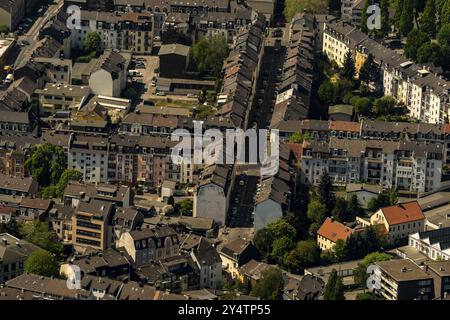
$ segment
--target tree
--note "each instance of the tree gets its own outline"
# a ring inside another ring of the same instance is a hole
[[[331,81],[327,80],[321,84],[318,90],[318,95],[321,101],[328,105],[330,105],[334,103],[336,98],[336,87]]]
[[[335,202],[334,208],[333,208],[332,212],[332,216],[337,220],[341,222],[343,222],[348,221],[347,214],[347,202],[345,199],[338,197]]]
[[[325,206],[328,211],[331,211],[334,205],[335,199],[332,189],[332,184],[331,179],[327,171],[324,171],[321,176],[318,188],[318,195],[320,200]]]
[[[302,143],[306,140],[307,141],[311,139],[311,136],[309,132],[303,133],[299,132],[295,132],[289,139],[289,142],[292,143]]]
[[[329,8],[329,12],[333,15],[338,18],[340,18],[341,14],[341,8],[342,4],[341,0],[329,0],[328,6]]]
[[[424,11],[421,16],[419,21],[421,30],[426,33],[431,37],[435,36],[436,30],[436,15],[435,0],[427,0],[426,5]]]
[[[405,50],[405,54],[408,58],[415,59],[416,59],[418,50],[423,45],[430,42],[430,39],[426,33],[419,30],[415,29],[408,34],[406,44],[404,50]]]
[[[297,243],[296,247],[287,254],[284,261],[284,265],[292,272],[300,273],[304,268],[312,266],[316,264],[320,261],[320,249],[317,244],[314,240],[305,240]]]
[[[372,106],[372,102],[371,98],[354,96],[350,101],[350,104],[354,106],[357,113],[362,116],[367,116],[371,114]]]
[[[399,29],[402,12],[404,4],[404,1],[410,1],[408,0],[396,0],[395,5],[395,12],[394,23],[396,28]]]
[[[224,61],[228,54],[228,45],[225,37],[221,36],[215,36],[211,38],[205,37],[196,43],[192,47],[192,54],[197,70],[200,74],[207,75],[213,77],[218,78]]]
[[[440,25],[442,26],[446,24],[450,23],[450,2],[447,0],[443,6],[442,5],[442,9],[440,13]]]
[[[177,205],[178,209],[181,215],[186,216],[192,216],[193,212],[193,200],[191,199],[184,199],[177,203]]]
[[[308,206],[307,215],[308,219],[309,219],[313,222],[319,224],[319,227],[327,217],[327,210],[326,206],[321,200],[315,199],[310,202]]]
[[[66,164],[64,152],[62,148],[45,143],[45,144],[39,146],[25,162],[25,166],[32,176],[39,184],[39,185],[44,187],[52,184],[56,184],[59,180],[66,167]]]
[[[362,262],[357,265],[359,266],[355,269],[353,277],[355,284],[361,287],[365,288],[369,274],[367,273],[367,269],[370,265],[380,261],[387,261],[393,258],[392,257],[392,256],[386,253],[376,252],[372,252],[365,256]]]
[[[372,293],[365,292],[361,292],[356,295],[356,300],[382,300],[379,297]]]
[[[410,33],[414,26],[414,17],[413,8],[412,4],[410,0],[404,0],[403,3],[403,8],[401,14],[399,25],[399,29],[402,35],[406,36]]]
[[[450,45],[450,23],[447,24],[443,25],[439,30],[439,31],[437,35],[437,39],[440,45]]]
[[[389,32],[391,28],[390,26],[389,15],[389,4],[388,0],[381,0],[380,4],[381,16],[381,29],[380,31],[382,35],[387,35]]]
[[[282,265],[284,261],[285,256],[295,247],[295,244],[292,238],[285,236],[278,238],[273,242],[272,257],[279,265]]]
[[[63,251],[63,247],[58,240],[56,235],[53,230],[50,230],[48,223],[44,222],[36,221],[32,221],[30,222],[26,222],[19,227],[20,235],[28,241],[54,254],[60,255]]]
[[[58,276],[59,272],[58,268],[58,264],[54,256],[47,251],[40,249],[32,252],[29,256],[25,263],[25,272],[47,277],[54,276]]]
[[[342,279],[337,273],[336,269],[333,269],[331,274],[326,285],[324,295],[324,300],[345,300],[344,292],[344,288],[343,284]]]
[[[334,258],[335,256],[336,261],[344,261],[347,255],[347,250],[346,243],[344,240],[340,239],[339,240],[338,239],[333,247]]]
[[[372,198],[368,201],[367,208],[369,211],[374,212],[381,208],[391,205],[391,203],[388,196],[384,194],[379,194],[376,198]]]
[[[364,5],[362,12],[361,19],[361,31],[367,34],[369,30],[367,26],[367,22],[368,16],[367,12],[368,10],[370,0],[365,0]]]
[[[390,96],[384,96],[374,101],[374,111],[379,115],[391,114],[395,113],[394,111],[396,104],[396,99]]]
[[[442,62],[441,47],[439,44],[430,42],[426,43],[420,47],[417,53],[417,59],[416,59],[418,63],[426,63],[431,62],[435,64],[436,66],[441,65]]]
[[[369,54],[367,58],[364,62],[359,72],[359,79],[369,85],[373,83],[377,84],[379,82],[380,78],[380,72],[378,66],[374,61],[374,58],[372,54]]]
[[[285,5],[283,13],[288,23],[296,13],[302,12],[305,10],[311,13],[320,13],[324,14],[328,13],[328,0],[285,0]]]
[[[356,194],[353,194],[347,204],[347,218],[350,219],[346,221],[352,221],[358,216],[362,216],[365,214],[364,211],[360,205]]]
[[[272,246],[274,239],[272,232],[267,228],[266,227],[257,231],[253,240],[253,242],[255,246],[263,256],[265,259],[269,259],[272,252]]]
[[[55,187],[56,189],[56,197],[61,198],[63,197],[65,189],[70,181],[80,181],[83,177],[82,173],[78,171],[70,169],[66,169],[62,174],[58,182]]]
[[[266,270],[261,273],[261,278],[254,286],[251,293],[254,297],[259,297],[263,300],[281,300],[283,292],[284,286],[284,282],[281,270],[277,268],[273,267]]]
[[[101,44],[102,44],[100,35],[96,32],[88,32],[84,40],[84,47],[86,51],[90,52],[97,51],[101,48]]]
[[[353,59],[351,51],[349,49],[346,54],[344,60],[343,68],[341,70],[341,74],[345,79],[352,80],[354,79],[355,75],[356,72],[354,59]]]
[[[19,237],[20,235],[19,230],[19,226],[15,220],[11,220],[6,223],[0,223],[0,234],[3,233],[8,233],[16,237]]]

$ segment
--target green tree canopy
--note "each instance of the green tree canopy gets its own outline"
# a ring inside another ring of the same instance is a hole
[[[223,62],[228,54],[228,45],[225,37],[221,36],[215,36],[211,38],[206,37],[195,43],[192,47],[192,53],[194,61],[198,71],[202,74],[217,78],[219,75],[222,68]]]
[[[340,72],[340,73],[345,79],[352,80],[354,79],[356,73],[355,64],[351,51],[349,49],[346,54],[344,60],[343,66]]]
[[[372,100],[367,97],[363,97],[355,96],[350,100],[350,104],[354,106],[357,113],[362,116],[368,116],[371,114],[372,106]]]
[[[369,31],[367,24],[368,15],[367,13],[370,2],[370,0],[364,0],[364,6],[362,11],[361,20],[361,31],[367,34]]]
[[[327,80],[326,81],[322,83],[319,87],[318,91],[318,95],[321,101],[326,104],[329,105],[333,104],[335,102],[337,94],[337,88],[331,81]]]
[[[84,47],[86,51],[90,52],[95,51],[99,51],[101,47],[101,39],[100,35],[96,32],[88,32],[84,40]]]
[[[338,276],[337,272],[334,268],[331,273],[325,288],[324,296],[324,300],[345,300],[344,291],[345,293],[344,288],[342,280],[343,279],[339,276]]]
[[[331,211],[334,206],[335,201],[335,197],[333,192],[332,189],[332,182],[330,177],[327,171],[324,171],[321,176],[320,179],[318,189],[318,195],[319,199],[325,206],[328,211]]]
[[[318,199],[313,199],[315,200],[310,201],[307,211],[307,216],[311,221],[316,223],[320,226],[326,218],[327,216],[327,210],[326,206],[322,201]]]
[[[359,74],[359,79],[364,82],[368,85],[372,83],[378,83],[380,79],[380,71],[377,64],[374,62],[374,58],[372,54],[369,54],[367,59],[366,59],[361,67]]]
[[[311,13],[328,13],[328,0],[285,0],[285,5],[283,13],[288,23],[296,13],[302,12],[305,10]]]
[[[190,199],[184,199],[180,201],[177,203],[177,207],[181,215],[186,216],[192,216],[193,210],[193,203],[192,199],[188,198]]]
[[[58,183],[60,178],[66,167],[64,151],[61,147],[57,147],[46,143],[37,147],[29,158],[26,160],[25,165],[27,169],[31,174],[34,179],[38,182],[40,186],[44,187],[49,185]]]
[[[408,34],[406,43],[405,48],[404,47],[406,57],[413,59],[417,59],[417,53],[420,47],[426,43],[430,43],[430,39],[426,33],[422,31],[415,29]]]
[[[261,273],[261,277],[259,281],[255,284],[251,292],[252,296],[259,297],[263,300],[281,300],[283,292],[284,286],[284,282],[281,270],[277,268],[273,267],[266,270]]]
[[[403,3],[399,25],[399,29],[402,35],[406,36],[410,33],[414,26],[414,18],[413,5],[410,0],[404,0]]]
[[[438,33],[437,35],[437,39],[440,45],[450,45],[450,23],[446,23],[448,24],[445,24],[440,28]]]
[[[395,98],[394,98],[390,96],[384,96],[375,100],[373,105],[374,109],[375,112],[380,115],[387,114],[394,114],[395,112],[396,102]]]
[[[303,133],[299,132],[295,132],[289,139],[289,142],[292,143],[302,143],[306,140],[307,141],[311,139],[310,133],[309,132]]]
[[[58,240],[56,235],[54,231],[50,230],[49,226],[47,222],[33,221],[29,221],[31,222],[26,222],[20,225],[19,229],[20,235],[28,241],[54,254],[58,255],[62,254],[63,250],[63,246]]]
[[[25,272],[48,277],[53,276],[58,276],[59,272],[58,264],[54,256],[47,251],[41,249],[32,252],[29,256],[25,263]]]
[[[355,269],[353,277],[355,284],[356,284],[361,287],[365,288],[369,274],[367,273],[367,269],[369,265],[373,264],[376,262],[383,261],[387,261],[392,259],[392,256],[386,253],[378,252],[372,252],[365,256],[362,262],[357,265],[359,266]]]
[[[314,240],[307,240],[298,242],[295,248],[289,252],[285,258],[284,264],[291,272],[298,273],[302,271],[303,269],[317,264],[320,260],[320,249],[317,244]]]
[[[436,15],[435,0],[427,0],[425,8],[419,20],[420,28],[423,32],[427,33],[430,37],[434,36],[436,32]]]
[[[381,16],[381,29],[380,31],[382,35],[387,35],[389,32],[391,28],[389,18],[389,1],[387,0],[381,0],[380,4]]]

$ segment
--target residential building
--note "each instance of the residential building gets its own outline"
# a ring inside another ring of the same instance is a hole
[[[409,246],[416,249],[430,259],[435,260],[450,260],[450,247],[446,239],[450,236],[450,227],[433,230],[417,232],[409,235]]]
[[[179,242],[177,233],[172,229],[168,227],[161,227],[157,226],[154,228],[146,228],[135,230],[122,234],[120,238],[116,243],[116,248],[124,248],[133,261],[136,266],[140,266],[149,262],[173,257],[179,254]]]
[[[332,218],[327,218],[321,226],[317,232],[317,244],[321,250],[332,250],[334,246],[338,240],[346,241],[352,234],[354,230],[337,221]]]
[[[215,289],[219,287],[222,283],[222,261],[214,245],[210,243],[207,239],[201,237],[198,246],[192,250],[190,254],[193,260],[196,264],[200,272],[200,288],[208,288]]]
[[[232,184],[233,186],[233,166],[227,165],[214,164],[204,168],[203,171],[202,176],[194,194],[193,209],[193,217],[199,217],[212,218],[217,223],[223,225],[225,224],[226,217],[228,210]],[[210,209],[214,207],[214,211]]]
[[[92,32],[100,34],[102,49],[108,49],[126,51],[138,54],[150,54],[153,46],[154,26],[154,15],[147,12],[136,13],[138,12],[115,12],[95,11],[81,10],[81,28],[72,31],[71,39],[73,48],[83,48],[84,44],[84,40],[87,35]]]
[[[82,183],[70,181],[64,191],[63,201],[66,206],[71,206],[72,208],[76,208],[80,202],[87,198],[110,202],[117,208],[129,208],[132,202],[131,195],[131,188],[123,185],[119,186],[111,184],[104,184]]]
[[[383,190],[381,186],[377,185],[367,184],[361,183],[350,183],[346,185],[346,196],[347,200],[351,200],[352,196],[356,195],[358,202],[362,207],[366,208],[370,200],[376,198],[381,194]]]
[[[0,133],[0,173],[4,174],[8,176],[20,178],[25,177],[26,173],[25,166],[25,162],[31,153],[33,145],[38,144],[41,140],[29,134],[8,133],[4,131]]]
[[[0,24],[6,26],[10,31],[15,31],[17,26],[24,16],[26,11],[25,6],[25,0],[18,0],[8,1],[0,1]]]
[[[29,256],[32,252],[40,249],[40,248],[24,240],[21,240],[7,233],[2,233],[0,236],[0,284],[14,278],[24,273],[24,269],[25,263]]]
[[[378,225],[380,224],[384,226],[384,230],[387,237],[388,242],[392,243],[392,244],[403,239],[408,238],[409,235],[425,231],[425,217],[420,206],[417,201],[413,201],[382,208],[373,214],[370,218],[371,225]]]
[[[389,300],[433,300],[435,291],[433,277],[408,259],[401,259],[397,260],[393,260],[374,263],[379,269],[379,274],[377,274],[377,278],[382,288],[376,291],[386,299]]]
[[[18,197],[23,196],[36,196],[38,193],[38,184],[33,178],[29,177],[24,178],[22,177],[12,177],[4,174],[0,174],[0,194],[16,196]]]
[[[79,109],[87,99],[90,93],[89,87],[85,86],[65,85],[63,84],[47,83],[43,89],[34,91],[38,96],[41,113],[46,114],[53,114],[57,111],[62,110],[66,110],[75,111]]]
[[[248,262],[253,259],[258,260],[260,259],[260,253],[252,243],[243,239],[239,238],[225,244],[222,248],[219,249],[219,254],[222,260],[222,264],[223,268],[233,279],[239,277],[239,268]]]
[[[75,213],[72,217],[72,243],[75,249],[81,252],[88,247],[100,250],[104,250],[111,246],[112,238],[112,234],[110,234],[109,225],[115,207],[109,202],[92,199],[88,200],[90,201],[81,201],[78,205]]]
[[[108,51],[98,58],[98,59],[93,67],[89,80],[89,86],[94,94],[112,97],[119,97],[126,85],[126,77],[127,63],[124,57],[120,54],[114,51]]]

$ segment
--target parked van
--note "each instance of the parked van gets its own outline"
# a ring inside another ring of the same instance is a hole
[[[3,81],[4,84],[9,84],[13,82],[13,75],[11,72],[10,75],[9,73]]]

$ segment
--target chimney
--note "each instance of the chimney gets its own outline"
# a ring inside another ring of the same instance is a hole
[[[404,273],[408,270],[407,269],[406,267],[402,267],[401,272]]]

